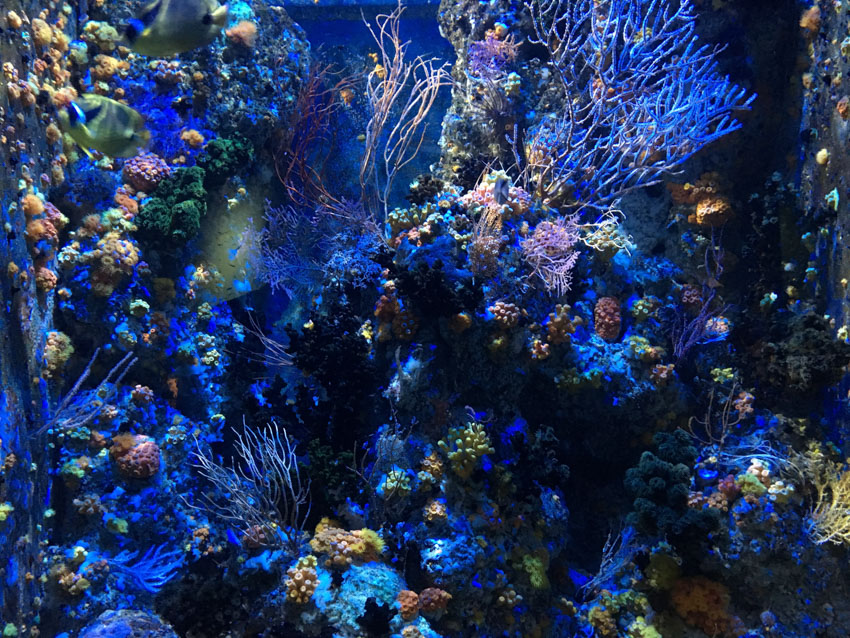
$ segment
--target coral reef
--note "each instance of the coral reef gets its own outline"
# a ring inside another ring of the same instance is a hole
[[[4,636],[204,636],[475,637],[846,636],[850,537],[846,371],[850,360],[845,133],[849,113],[846,22],[837,6],[652,0],[447,0],[390,8],[305,1],[206,3],[201,21],[165,2],[153,17],[126,0],[57,4],[10,0],[0,13],[0,137],[3,276],[0,280],[0,555],[4,566],[0,605]],[[151,140],[133,157],[111,157],[98,150],[127,137],[130,113],[142,120]],[[144,23],[167,56],[150,58],[132,34],[138,18]],[[86,108],[85,94],[108,98],[115,110]],[[193,48],[185,43],[201,31],[211,36]]]

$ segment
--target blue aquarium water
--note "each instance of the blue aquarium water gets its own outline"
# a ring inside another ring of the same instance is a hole
[[[850,637],[850,385],[848,143],[850,112],[848,10],[841,2],[774,0],[411,0],[400,5],[374,0],[4,0],[0,13],[0,217],[0,629],[4,638],[466,638]]]

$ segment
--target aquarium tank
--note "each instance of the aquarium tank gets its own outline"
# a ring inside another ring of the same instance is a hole
[[[2,638],[845,638],[850,635],[850,97],[850,8],[840,0],[226,0],[3,0],[0,10],[0,617]]]

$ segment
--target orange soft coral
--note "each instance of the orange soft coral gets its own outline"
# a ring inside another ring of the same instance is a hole
[[[674,587],[671,599],[674,608],[686,623],[701,630],[709,636],[732,636],[733,619],[728,610],[730,598],[727,588],[721,584],[700,576],[678,579]]]

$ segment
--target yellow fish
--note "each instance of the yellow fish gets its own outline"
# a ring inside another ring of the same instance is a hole
[[[132,49],[140,54],[155,57],[166,57],[206,46],[216,38],[227,21],[228,13],[228,5],[220,5],[218,0],[153,0],[142,9],[136,19],[131,20],[126,27],[125,35]]]
[[[85,94],[59,111],[58,118],[60,125],[91,158],[91,148],[110,157],[131,157],[137,155],[150,139],[150,132],[144,127],[144,120],[138,112],[124,104],[97,94]]]

